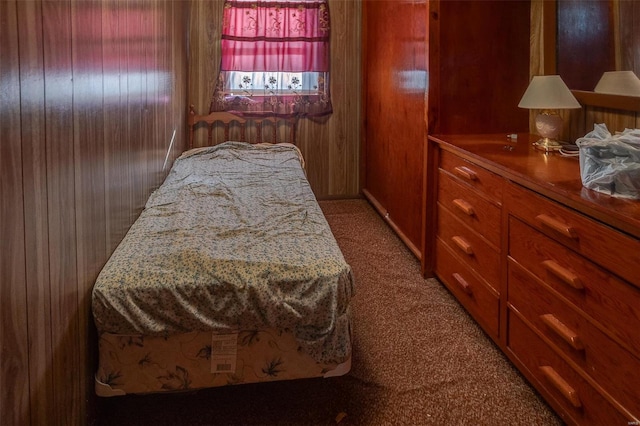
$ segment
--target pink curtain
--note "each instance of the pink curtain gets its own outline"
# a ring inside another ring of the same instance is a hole
[[[227,111],[242,115],[264,116],[268,115],[317,117],[330,114],[332,110],[329,89],[329,44],[330,24],[327,0],[281,0],[276,2],[260,0],[227,0],[225,4],[223,17],[221,66],[217,84],[211,104],[211,111]]]

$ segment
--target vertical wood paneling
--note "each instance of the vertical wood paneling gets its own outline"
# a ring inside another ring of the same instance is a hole
[[[78,319],[72,316],[77,310],[77,263],[75,209],[75,188],[73,126],[73,92],[71,3],[67,1],[42,1],[42,12],[44,49],[46,135],[47,145],[47,186],[49,221],[50,299],[50,316],[47,330],[51,335],[51,360],[47,364],[56,366],[48,369],[47,376],[52,376],[53,384],[48,388],[41,383],[36,384],[43,391],[51,392],[43,403],[52,405],[51,409],[40,409],[35,402],[37,396],[32,394],[32,405],[41,417],[34,424],[45,424],[52,419],[69,419],[63,412],[68,409],[70,413],[79,406],[64,407],[66,402],[59,393],[64,393],[69,382],[68,369],[82,365],[75,353],[82,341],[78,335]],[[81,397],[78,385],[71,384],[69,390],[76,398]]]
[[[199,1],[191,1],[191,9],[189,25],[190,36],[189,41],[189,103],[194,105],[199,113],[204,113],[208,111],[220,64],[220,51],[221,25],[224,0],[214,0],[209,2]],[[202,144],[206,138],[201,137]]]
[[[315,122],[304,119],[299,122],[297,137],[298,144],[307,162],[307,177],[314,192],[318,198],[357,196],[360,190],[359,165],[361,76],[360,65],[361,0],[329,0],[331,19],[331,90],[334,113],[324,122]],[[191,1],[190,32],[189,103],[193,104],[200,114],[208,111],[218,71],[220,59],[220,34],[223,0],[215,0],[210,2]],[[206,144],[206,130],[196,135],[196,146]],[[222,133],[218,133],[214,139],[216,143],[222,142]]]
[[[143,81],[141,57],[142,51],[141,41],[138,37],[141,17],[138,7],[143,0],[126,0],[124,35],[126,40],[128,40],[126,53],[128,78],[125,93],[127,97],[127,107],[128,113],[126,117],[127,127],[126,133],[129,143],[130,159],[129,163],[132,182],[132,189],[130,202],[137,207],[132,212],[131,221],[138,215],[142,207],[144,189],[142,180],[144,164],[142,162],[142,131],[141,127],[142,115],[142,95],[141,88]]]
[[[544,0],[531,0],[530,13],[530,19],[531,23],[530,30],[530,77],[545,74],[545,66],[549,65],[545,63],[545,56],[544,18],[545,7],[549,7]],[[535,119],[537,112],[533,110],[529,110],[529,133],[535,133]],[[555,59],[553,66],[555,70]]]
[[[169,99],[174,100],[165,107],[168,117],[167,123],[171,123],[167,137],[167,144],[163,147],[167,149],[172,148],[171,154],[167,159],[172,160],[178,157],[186,148],[186,121],[189,82],[187,73],[188,67],[186,61],[189,55],[187,42],[188,36],[188,26],[191,4],[179,1],[173,1],[169,8],[165,8],[167,21],[172,21],[173,25],[166,25],[165,28],[172,28],[168,34],[167,49],[171,49],[171,57],[167,57],[167,78],[170,83]],[[172,162],[166,164],[162,180]],[[175,25],[176,21],[184,25]],[[164,95],[161,101],[166,102]]]
[[[102,22],[103,48],[103,69],[107,77],[104,82],[105,97],[109,98],[111,102],[106,103],[103,112],[105,152],[105,181],[115,183],[108,186],[105,201],[105,207],[108,217],[112,218],[107,223],[107,251],[113,251],[126,232],[130,219],[128,205],[128,195],[126,190],[116,183],[128,181],[127,155],[124,147],[126,136],[124,124],[127,101],[125,92],[126,64],[121,53],[125,47],[124,38],[122,32],[126,29],[124,18],[125,12],[120,6],[122,0],[108,0],[103,2]]]
[[[42,10],[40,2],[18,2],[18,20],[23,24],[19,25],[21,108],[21,138],[23,150],[23,183],[24,187],[26,282],[28,307],[27,311],[30,349],[29,363],[31,400],[43,398],[43,411],[31,406],[32,423],[44,425],[47,419],[43,414],[53,409],[51,394],[52,376],[45,366],[52,353],[50,335],[50,317],[42,314],[50,312],[50,285],[48,229],[47,174],[45,124],[45,102],[43,52]]]
[[[8,424],[22,425],[30,423],[29,390],[29,364],[27,322],[27,297],[26,293],[24,223],[22,164],[22,150],[20,132],[20,86],[17,11],[15,1],[0,1],[0,192],[0,239],[2,246],[2,253],[0,257],[0,298],[2,306],[0,310],[0,419]]]
[[[431,56],[431,71],[438,65],[440,78],[437,82],[430,78],[430,85],[438,85],[440,93],[438,99],[429,98],[438,104],[437,116],[430,109],[429,132],[437,134],[468,133],[503,133],[519,132],[528,129],[528,111],[516,107],[528,85],[530,33],[530,1],[440,1],[438,25],[431,28],[438,28],[437,34],[440,53],[439,57]]]
[[[344,141],[345,147],[344,151],[345,157],[345,181],[343,190],[333,192],[337,195],[351,195],[360,192],[361,185],[360,178],[361,160],[360,153],[362,122],[362,107],[361,103],[362,83],[361,39],[362,35],[362,1],[348,1],[349,9],[348,15],[351,19],[347,22],[346,47],[345,56],[350,59],[345,62],[344,77],[344,86],[349,88],[344,100],[346,124],[343,124],[345,130]]]
[[[360,114],[360,90],[354,91],[354,87],[359,88],[358,80],[353,77],[360,75],[359,55],[356,50],[347,50],[342,54],[332,55],[331,70],[333,107],[334,111],[328,123],[327,133],[332,143],[328,144],[328,150],[325,154],[329,162],[328,186],[326,190],[329,195],[346,195],[352,193],[353,188],[357,188],[359,163],[358,152]],[[331,37],[331,52],[341,52],[347,46],[353,47],[353,42],[360,39],[361,27],[360,20],[360,2],[354,1],[341,1],[331,3],[332,32]]]
[[[155,13],[155,7],[146,1],[141,1],[137,6],[140,11],[140,24],[138,37],[140,46],[139,59],[141,62],[141,75],[145,76],[142,84],[141,111],[141,133],[144,135],[142,139],[149,138],[151,145],[141,146],[141,159],[140,163],[142,171],[141,181],[142,195],[143,202],[146,201],[152,190],[155,180],[153,175],[155,150],[157,146],[156,139],[158,135],[154,131],[152,124],[155,107],[154,99],[155,101],[154,87],[155,89],[157,71],[154,62],[151,58],[152,50],[157,42],[157,34],[153,34],[152,23]]]
[[[90,293],[97,274],[141,209],[151,191],[161,182],[173,161],[185,149],[187,3],[178,1],[66,0],[0,1],[0,172],[2,193],[0,215],[0,295],[2,302],[0,329],[0,423],[14,425],[87,425],[98,404],[92,390],[97,340],[90,313]],[[173,147],[169,146],[174,129],[177,133]]]
[[[106,248],[106,228],[104,154],[105,150],[103,130],[104,126],[103,110],[104,90],[104,80],[102,50],[102,12],[101,3],[97,1],[73,1],[72,6],[73,93],[73,108],[76,233],[77,257],[77,287],[75,292],[68,295],[75,300],[77,307],[62,318],[67,331],[56,345],[57,364],[69,370],[74,365],[84,366],[89,361],[88,346],[81,343],[90,341],[88,317],[90,310],[88,296],[91,286],[108,255]],[[69,378],[55,384],[60,387],[56,394],[59,407],[69,407],[69,411],[58,414],[61,421],[71,423],[76,415],[85,416],[81,397],[87,393],[84,381]]]
[[[624,2],[627,6],[631,5],[632,9],[630,13],[633,17],[633,24],[630,31],[630,36],[624,39],[629,41],[630,45],[626,45],[626,49],[629,53],[629,69],[633,69],[636,74],[640,76],[640,4],[636,1]]]
[[[530,29],[530,74],[531,76],[544,74],[545,59],[544,54],[545,43],[544,36],[544,28],[543,24],[544,10],[545,5],[544,0],[531,0],[530,13],[531,26]]]

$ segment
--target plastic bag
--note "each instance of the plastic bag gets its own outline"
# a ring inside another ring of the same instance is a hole
[[[640,129],[627,129],[612,136],[605,124],[595,124],[594,130],[576,141],[580,151],[579,159],[582,184],[587,188],[616,197],[640,199]]]

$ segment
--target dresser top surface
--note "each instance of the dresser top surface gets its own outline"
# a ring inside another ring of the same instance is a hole
[[[521,185],[595,218],[615,228],[640,238],[640,200],[632,200],[613,197],[603,193],[584,188],[581,181],[579,161],[578,157],[566,157],[556,153],[546,153],[533,147],[533,143],[540,137],[528,134],[518,134],[517,140],[510,140],[506,134],[484,134],[480,135],[437,135],[429,136],[430,140],[439,144],[443,149],[451,151],[511,180]]]

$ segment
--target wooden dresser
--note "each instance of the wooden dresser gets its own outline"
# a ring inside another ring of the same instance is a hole
[[[430,136],[427,151],[427,211],[423,266],[426,274],[435,274],[568,424],[616,425],[639,424],[640,412],[640,201],[624,200],[582,188],[578,159],[537,151],[531,145],[536,137],[519,133],[516,143],[503,135],[468,135]]]

